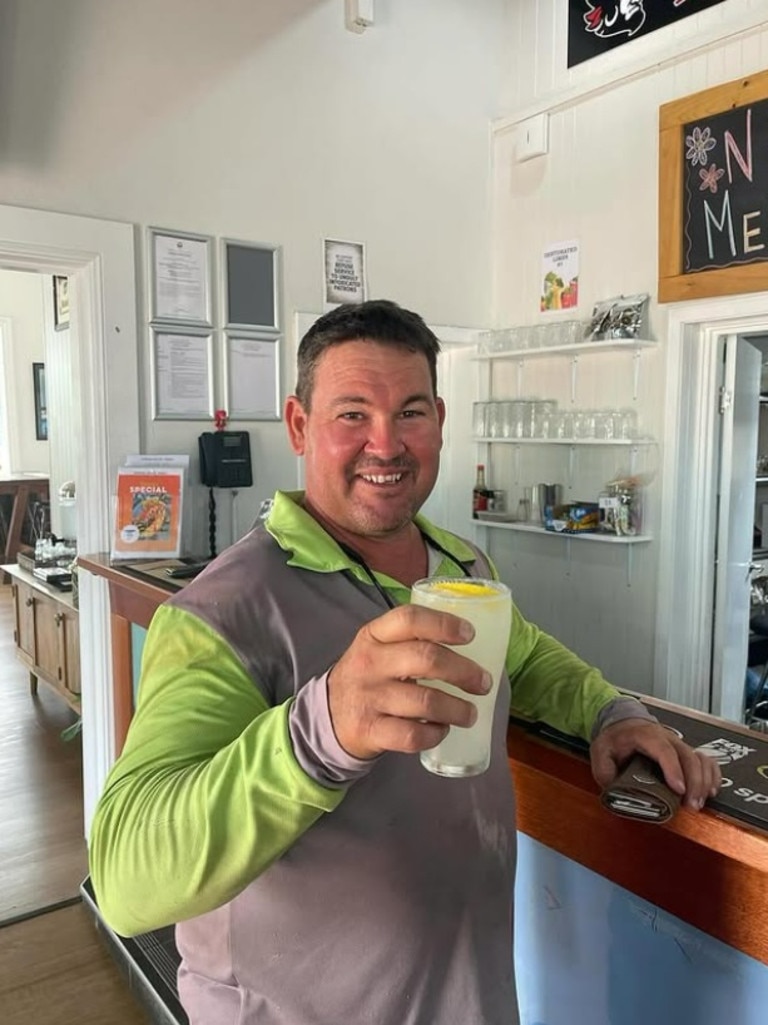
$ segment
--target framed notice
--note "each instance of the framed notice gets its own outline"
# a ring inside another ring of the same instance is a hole
[[[277,247],[268,246],[229,239],[223,239],[222,244],[222,299],[225,311],[225,321],[228,329],[260,332],[280,330],[279,303],[279,251]]]
[[[210,326],[212,322],[211,293],[211,257],[212,239],[207,236],[149,228],[151,317],[152,322],[170,322]]]
[[[153,419],[186,420],[208,420],[213,415],[214,399],[212,364],[212,331],[195,331],[191,328],[174,330],[164,327],[154,326],[151,330],[153,378]]]
[[[665,302],[765,290],[768,255],[768,71],[709,89],[660,107],[659,170],[659,302]]]
[[[225,352],[226,372],[226,406],[230,420],[279,420],[281,416],[280,399],[280,337],[266,335],[258,336],[229,333],[226,338]]]
[[[177,557],[180,553],[184,470],[180,467],[121,467],[117,474],[115,524],[111,554],[113,558],[137,559],[163,557]]]
[[[344,303],[360,303],[365,301],[367,297],[365,254],[365,247],[363,243],[325,238],[323,243],[324,289],[324,307],[325,311]]]

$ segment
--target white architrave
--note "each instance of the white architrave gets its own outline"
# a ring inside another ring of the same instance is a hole
[[[71,338],[80,346],[82,435],[77,477],[78,546],[82,553],[109,552],[113,484],[116,469],[126,453],[139,451],[138,359],[136,325],[136,297],[133,226],[129,224],[0,205],[0,267],[70,275]],[[80,624],[82,684],[85,829],[87,834],[98,795],[115,756],[109,601],[106,581],[82,574],[80,586]]]
[[[717,525],[718,413],[718,336],[768,331],[768,292],[678,303],[669,307],[666,376],[667,386],[666,399],[654,685],[655,696],[709,712],[715,575],[715,545]]]

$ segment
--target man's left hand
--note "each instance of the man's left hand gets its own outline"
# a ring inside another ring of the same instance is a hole
[[[643,719],[628,718],[604,728],[591,744],[590,753],[593,777],[601,788],[607,787],[634,753],[642,753],[658,763],[669,787],[683,798],[685,806],[693,810],[700,810],[708,798],[716,796],[721,786],[721,772],[716,760],[693,749],[669,730],[660,725]]]

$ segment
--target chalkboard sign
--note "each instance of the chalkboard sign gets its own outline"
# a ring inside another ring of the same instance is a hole
[[[710,89],[663,106],[660,112],[659,164],[659,302],[768,290],[768,212],[768,71],[754,76]]]
[[[768,99],[685,125],[683,130],[685,154],[684,177],[684,229],[683,272],[687,273],[768,260]]]

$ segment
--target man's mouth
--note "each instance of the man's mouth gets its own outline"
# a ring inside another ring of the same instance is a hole
[[[360,478],[369,483],[380,485],[394,484],[400,482],[405,475],[401,472],[396,473],[380,474],[363,473],[359,474]]]

